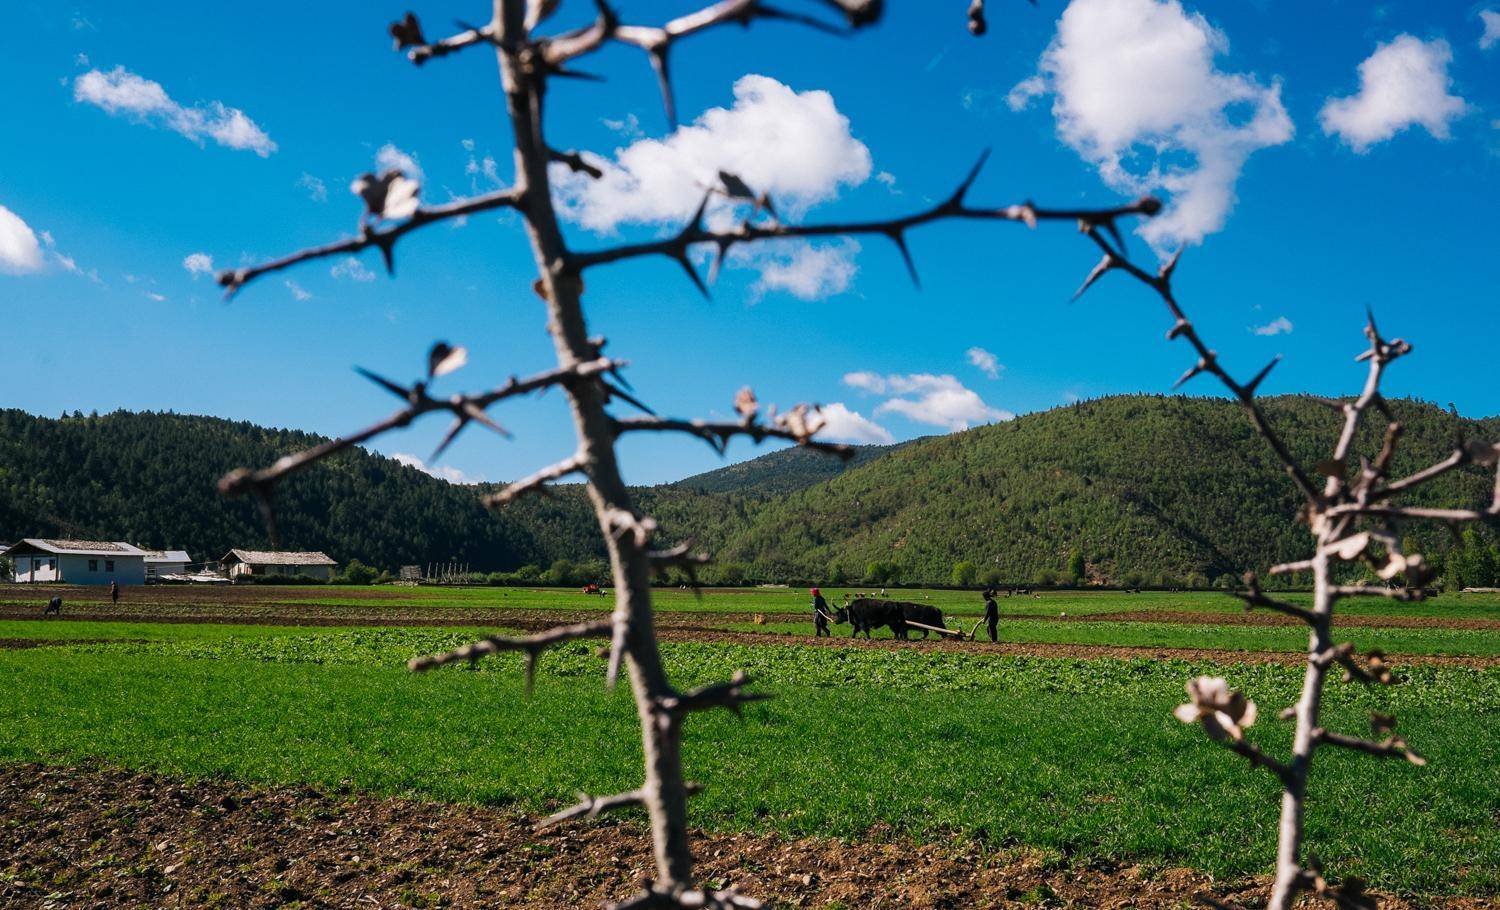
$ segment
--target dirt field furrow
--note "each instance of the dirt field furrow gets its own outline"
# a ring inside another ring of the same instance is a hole
[[[1023,656],[1070,659],[1166,660],[1177,659],[1224,663],[1298,665],[1305,659],[1300,651],[1255,651],[1234,649],[1044,643],[992,643],[931,638],[927,640],[855,639],[842,634],[826,638],[727,629],[703,622],[724,620],[721,614],[664,613],[659,615],[658,632],[664,641],[898,650],[903,649],[935,650],[1000,657]],[[332,615],[286,611],[251,616],[192,612],[157,613],[125,610],[73,611],[51,622],[106,621],[245,624],[326,627],[426,627],[430,626],[516,629],[534,632],[560,624],[597,618],[598,612],[551,610],[458,610],[455,615],[431,616],[427,610],[415,615],[404,612],[348,611]],[[1463,666],[1484,668],[1500,666],[1500,657],[1421,655],[1401,655],[1401,665]],[[0,618],[35,618],[35,611],[18,616],[12,608],[0,607]],[[80,641],[46,640],[47,644],[64,645]],[[32,640],[19,640],[13,647],[25,647]]]
[[[596,907],[630,893],[650,871],[645,827],[629,817],[570,824],[538,834],[531,818],[514,811],[325,792],[303,787],[258,788],[215,781],[189,781],[110,768],[0,764],[0,904],[7,907],[173,908],[343,908],[446,907],[455,910],[499,907],[523,910]],[[1256,907],[1263,881],[1225,883],[1186,869],[1053,863],[1025,851],[998,852],[966,840],[925,845],[873,831],[856,843],[747,834],[704,834],[695,839],[701,879],[766,900],[774,907],[859,907],[863,910],[1057,906],[1152,910],[1190,906],[1200,894]],[[1500,904],[1491,898],[1382,899],[1385,910],[1495,910]]]

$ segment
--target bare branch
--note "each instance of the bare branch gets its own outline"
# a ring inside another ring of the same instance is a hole
[[[423,672],[455,662],[465,661],[472,665],[485,656],[503,652],[520,651],[525,653],[526,661],[525,668],[526,690],[530,694],[537,659],[546,648],[569,641],[586,638],[609,637],[614,629],[614,620],[604,620],[557,627],[531,636],[523,637],[492,636],[448,652],[412,658],[407,665],[412,672]]]
[[[498,33],[493,24],[477,27],[466,27],[457,34],[428,44],[421,32],[416,15],[408,12],[404,20],[391,26],[391,32],[396,42],[396,50],[407,50],[407,57],[414,64],[420,66],[432,59],[446,56],[476,44],[499,45]]]
[[[1336,663],[1344,668],[1344,682],[1358,681],[1366,685],[1394,685],[1397,681],[1391,672],[1390,665],[1385,661],[1383,652],[1374,648],[1366,654],[1367,666],[1361,666],[1355,657],[1355,650],[1352,644],[1346,642],[1323,650],[1309,657],[1309,662],[1318,667],[1326,668]]]
[[[487,507],[494,508],[508,503],[529,492],[535,492],[544,488],[546,484],[564,477],[584,470],[588,462],[582,455],[576,454],[544,468],[521,480],[514,482],[498,492],[485,497],[483,501]]]
[[[1418,587],[1387,587],[1376,585],[1338,585],[1330,587],[1330,593],[1338,597],[1379,597],[1401,602],[1419,602],[1425,600],[1427,596],[1425,589]]]
[[[1168,340],[1184,337],[1199,355],[1199,361],[1178,380],[1178,386],[1203,372],[1213,375],[1239,400],[1257,433],[1266,441],[1299,491],[1311,503],[1319,502],[1320,497],[1313,483],[1273,428],[1255,400],[1256,389],[1276,361],[1264,368],[1251,382],[1242,384],[1233,379],[1218,362],[1216,353],[1206,345],[1175,299],[1171,284],[1171,280],[1181,255],[1181,249],[1153,275],[1132,262],[1101,233],[1099,227],[1113,228],[1113,220],[1097,222],[1080,219],[1082,230],[1120,270],[1124,271],[1156,292],[1174,318],[1174,323],[1167,335]]]
[[[1288,574],[1305,571],[1312,571],[1315,567],[1313,560],[1300,560],[1291,562],[1274,565],[1268,570],[1269,574],[1276,575]]]
[[[1380,757],[1397,757],[1404,758],[1413,765],[1422,766],[1426,764],[1425,758],[1409,748],[1404,739],[1393,735],[1379,742],[1332,732],[1318,727],[1313,732],[1314,738],[1319,744],[1336,746]]]
[[[1252,571],[1243,576],[1248,589],[1243,592],[1229,592],[1235,597],[1244,602],[1246,611],[1258,607],[1268,609],[1300,620],[1310,625],[1317,625],[1320,621],[1310,610],[1268,597],[1259,586],[1258,579]]]
[[[1254,744],[1242,739],[1224,739],[1223,743],[1225,747],[1249,760],[1252,766],[1266,769],[1275,775],[1284,785],[1289,783],[1295,779],[1292,769],[1282,762],[1270,756]]]
[[[946,199],[922,211],[884,220],[799,225],[776,222],[762,223],[744,222],[734,230],[716,231],[704,228],[703,217],[707,200],[678,234],[664,239],[570,254],[569,265],[579,271],[595,266],[643,256],[666,256],[692,269],[688,254],[691,247],[706,243],[716,245],[720,257],[737,244],[778,239],[865,235],[885,236],[904,250],[906,232],[919,226],[945,219],[1008,221],[1034,226],[1038,221],[1077,221],[1092,225],[1111,225],[1122,217],[1153,215],[1160,211],[1161,203],[1153,197],[1144,197],[1129,205],[1098,209],[1039,209],[1029,202],[997,208],[977,208],[966,204],[965,197],[988,156],[987,151],[979,159],[954,192]]]
[[[600,797],[594,797],[584,793],[579,793],[579,802],[542,820],[535,825],[535,830],[541,831],[566,821],[579,818],[592,819],[605,812],[617,809],[641,806],[646,803],[646,795],[641,789]],[[700,784],[689,781],[686,785],[689,794],[699,793],[705,788]]]
[[[595,0],[599,12],[591,25],[539,41],[540,55],[545,66],[554,69],[597,50],[610,40],[630,45],[645,51],[658,78],[668,121],[675,127],[677,120],[669,69],[669,53],[675,41],[720,26],[734,24],[748,27],[755,19],[782,20],[837,34],[845,33],[842,28],[813,17],[779,9],[759,0],[724,0],[672,20],[660,27],[620,24],[616,15],[604,0]],[[851,29],[866,24],[878,16],[878,8],[873,15],[865,11],[879,3],[842,1],[833,4],[843,8]]]
[[[738,716],[744,704],[773,698],[772,694],[745,692],[742,688],[750,683],[750,677],[741,670],[730,681],[707,685],[683,694],[666,696],[659,700],[660,707],[668,713],[679,718],[691,712],[709,710],[715,708],[726,708]]]
[[[788,429],[756,423],[714,422],[691,420],[639,417],[614,420],[614,424],[617,434],[636,432],[681,432],[704,439],[719,455],[725,453],[729,440],[737,436],[746,436],[757,444],[769,439],[779,439],[793,442],[800,446],[829,454],[846,460],[854,456],[853,448],[844,444],[824,442]]]
[[[363,226],[358,236],[317,247],[308,248],[288,256],[255,266],[224,270],[217,274],[217,283],[226,289],[225,299],[233,297],[244,285],[263,275],[282,270],[306,261],[338,255],[357,253],[371,247],[379,249],[389,271],[393,271],[393,251],[395,242],[406,233],[426,225],[484,211],[501,208],[518,208],[523,204],[524,192],[516,188],[508,188],[479,196],[456,200],[441,205],[419,208],[410,217],[385,227]]]
[[[283,457],[268,467],[257,471],[241,468],[226,474],[218,483],[220,493],[234,495],[250,492],[264,495],[285,477],[391,430],[406,427],[419,417],[434,412],[445,412],[454,415],[455,423],[444,442],[444,447],[472,420],[500,430],[485,414],[485,410],[501,400],[614,372],[625,366],[625,361],[599,358],[549,370],[524,378],[513,377],[503,385],[487,392],[470,395],[455,395],[445,399],[434,398],[427,393],[426,384],[419,382],[407,388],[365,370],[360,373],[397,397],[409,402],[407,406],[383,420],[352,434]]]
[[[1430,520],[1454,523],[1481,522],[1493,522],[1500,518],[1500,510],[1493,507],[1484,511],[1469,509],[1453,509],[1407,506],[1369,505],[1357,503],[1347,503],[1328,508],[1325,514],[1328,518],[1351,517],[1376,517],[1390,519],[1407,519]]]

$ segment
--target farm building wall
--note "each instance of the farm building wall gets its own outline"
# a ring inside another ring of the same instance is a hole
[[[251,564],[242,562],[237,562],[230,565],[228,573],[231,578],[246,576],[290,576],[307,577],[328,581],[334,576],[336,567],[328,565]]]
[[[17,582],[25,583],[58,581],[84,585],[107,585],[112,581],[125,585],[139,585],[145,582],[144,560],[139,556],[122,554],[107,556],[101,553],[97,556],[69,555],[24,555],[15,557]]]
[[[148,579],[154,579],[162,575],[177,574],[186,574],[189,563],[183,562],[149,561],[145,565],[144,572]]]

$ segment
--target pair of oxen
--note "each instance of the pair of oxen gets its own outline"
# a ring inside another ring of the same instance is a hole
[[[852,627],[851,638],[863,633],[869,639],[874,628],[889,627],[895,637],[901,640],[908,640],[910,632],[920,631],[923,639],[927,639],[931,631],[921,625],[941,629],[945,628],[941,609],[927,604],[870,598],[856,598],[835,610],[834,618],[837,623],[849,623]]]

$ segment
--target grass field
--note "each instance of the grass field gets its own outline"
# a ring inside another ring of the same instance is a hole
[[[419,609],[468,608],[607,610],[611,600],[569,589],[465,587],[254,586],[230,589],[199,587],[132,588],[126,592],[125,604],[201,604],[207,606],[236,602],[340,607],[366,607],[374,605]],[[1044,591],[1032,596],[999,597],[1002,613],[1045,616],[1135,612],[1241,613],[1242,602],[1222,592]],[[699,592],[668,588],[654,592],[655,609],[666,612],[747,613],[807,612],[809,599],[804,588],[703,589]],[[1407,604],[1377,598],[1342,602],[1339,613],[1354,616],[1401,616],[1500,619],[1500,594],[1488,593],[1438,595],[1424,602]],[[942,589],[889,589],[887,597],[931,603],[953,616],[979,617],[984,607],[979,592]],[[25,606],[39,609],[55,589],[0,586],[0,606]],[[102,589],[70,588],[63,591],[70,602],[91,603],[107,600]],[[841,601],[845,594],[870,593],[870,588],[824,588],[823,593],[831,604]],[[1309,604],[1310,595],[1290,592],[1283,597],[1292,603]]]
[[[1072,659],[996,655],[977,643],[961,649],[814,647],[795,643],[811,624],[753,625],[705,614],[701,624],[761,633],[765,641],[666,641],[663,654],[679,686],[722,679],[743,667],[776,699],[750,707],[743,722],[721,715],[694,717],[685,746],[688,774],[710,786],[693,804],[694,822],[713,829],[861,837],[875,827],[932,840],[959,834],[991,845],[1040,847],[1067,861],[1160,862],[1232,877],[1263,873],[1271,866],[1277,791],[1273,780],[1170,717],[1189,675],[1223,673],[1264,706],[1252,738],[1274,752],[1285,750],[1290,731],[1274,712],[1295,697],[1300,669],[1248,661]],[[69,641],[67,646],[0,649],[0,761],[101,759],[126,766],[260,783],[300,782],[544,810],[582,790],[600,792],[633,787],[639,775],[635,712],[625,692],[604,692],[593,646],[571,645],[543,657],[535,694],[525,697],[516,658],[413,677],[402,666],[407,657],[471,640],[474,629],[280,626],[0,619],[0,640]],[[1500,668],[1444,664],[1407,666],[1405,685],[1373,691],[1332,684],[1327,717],[1335,728],[1362,733],[1370,710],[1394,710],[1408,739],[1431,760],[1425,768],[1325,750],[1315,771],[1308,839],[1325,865],[1403,894],[1500,894]],[[1012,620],[1001,625],[1008,641],[1290,651],[1304,647],[1296,627],[1149,621]],[[1000,601],[1006,613],[1235,612],[1238,602],[1213,594],[1048,594]],[[1347,629],[1347,638],[1392,654],[1500,655],[1500,629],[1438,627]],[[606,606],[574,592],[406,589],[386,602],[404,609],[496,606],[532,611]],[[729,614],[802,612],[802,592],[662,592],[664,610]],[[1423,616],[1460,623],[1500,619],[1500,598],[1461,594],[1408,608],[1381,602],[1371,616]],[[318,606],[371,605],[364,590],[316,590]],[[977,600],[971,593],[909,592],[951,610]],[[260,601],[303,604],[309,591],[254,590]],[[154,592],[131,590],[132,604]]]

